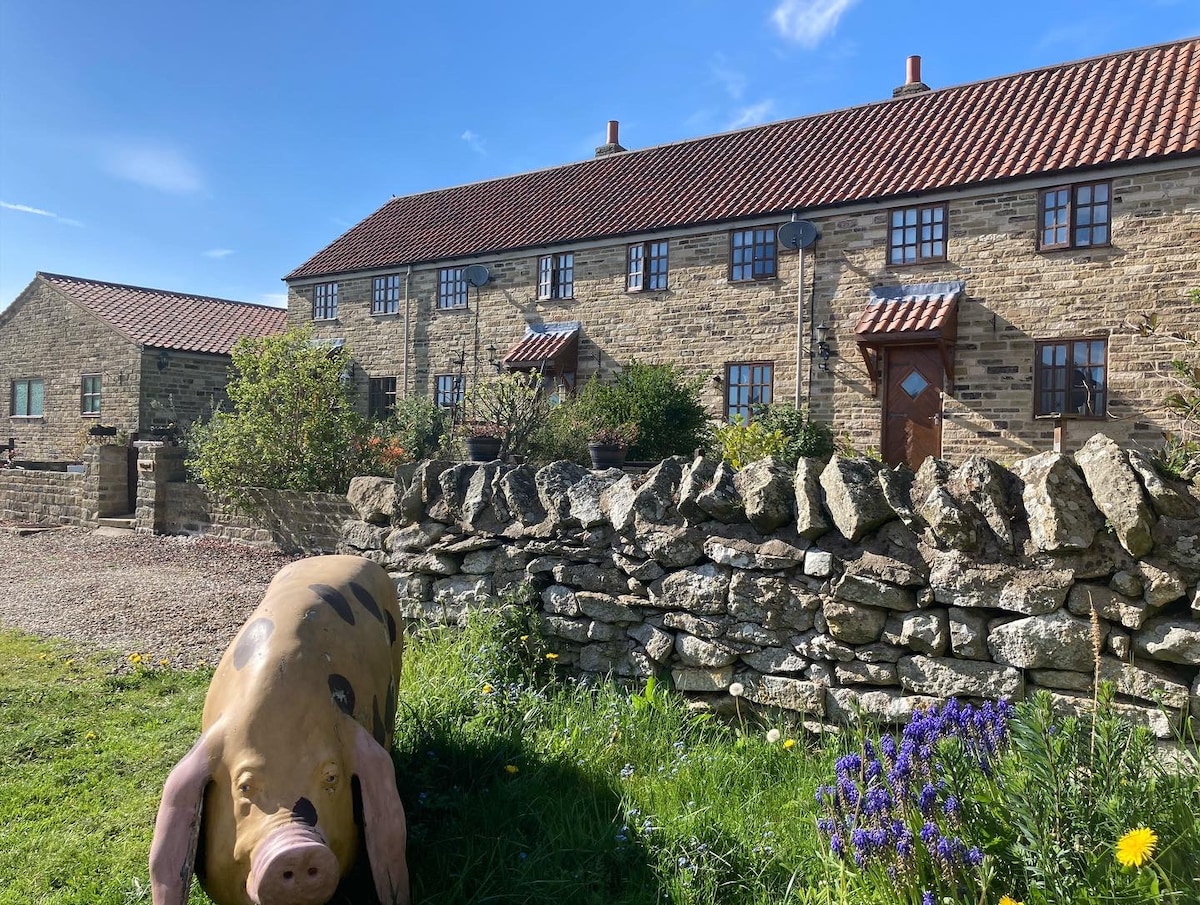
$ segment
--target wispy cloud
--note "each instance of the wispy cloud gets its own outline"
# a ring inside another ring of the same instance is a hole
[[[771,14],[772,20],[783,37],[809,48],[815,47],[828,35],[834,31],[841,15],[858,0],[782,0]]]
[[[717,53],[713,59],[709,67],[712,78],[734,100],[740,100],[744,95],[748,80],[745,74],[733,68],[723,54]]]
[[[462,133],[460,137],[476,154],[483,155],[487,154],[486,146],[482,138],[471,130],[467,129]]]
[[[768,120],[773,112],[775,104],[773,99],[767,99],[758,103],[744,107],[736,112],[736,116],[725,127],[730,130],[737,129],[759,124]]]
[[[63,217],[50,211],[28,205],[0,201],[0,208],[11,210],[18,212],[45,217],[64,225],[76,227],[81,227],[84,225],[79,221],[74,219]]]
[[[119,141],[109,145],[102,150],[102,165],[111,175],[150,188],[172,194],[196,194],[204,189],[204,180],[199,168],[180,149],[169,144],[150,141]]]
[[[285,293],[265,293],[260,296],[259,304],[271,305],[277,307],[286,307],[288,302],[288,295]]]
[[[234,250],[223,248],[217,248],[204,251],[203,256],[214,259],[221,259],[234,254]]]

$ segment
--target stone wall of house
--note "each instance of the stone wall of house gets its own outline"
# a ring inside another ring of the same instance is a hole
[[[82,524],[84,474],[79,473],[0,468],[0,522],[75,526]]]
[[[140,443],[138,466],[138,502],[135,525],[140,532],[182,535],[204,535],[255,545],[275,547],[285,552],[312,554],[334,552],[338,545],[341,527],[353,514],[353,508],[344,495],[249,489],[245,503],[237,505],[218,498],[202,486],[188,482],[183,466],[184,452],[180,448],[160,443]]]
[[[1114,683],[1119,710],[1166,738],[1200,709],[1200,491],[1159,477],[1144,454],[1096,434],[1071,456],[1050,452],[1017,461],[1008,469],[974,456],[955,466],[930,458],[917,473],[866,459],[802,460],[793,471],[767,459],[737,471],[710,459],[666,460],[641,477],[558,462],[536,470],[527,464],[422,462],[395,479],[356,478],[348,494],[358,516],[344,525],[341,548],[384,564],[395,577],[405,614],[412,619],[455,622],[475,603],[511,593],[535,609],[561,664],[578,671],[632,677],[669,673],[677,689],[724,703],[737,684],[748,701],[838,720],[859,709],[882,720],[903,720],[915,708],[948,696],[1016,698],[1046,688],[1063,711],[1087,709],[1096,677]]]
[[[139,353],[137,346],[41,281],[36,279],[0,316],[0,378],[2,382],[4,431],[0,436],[0,444],[13,437],[18,460],[81,462],[88,428],[99,421],[129,433],[138,428]],[[39,418],[12,417],[12,381],[40,377],[45,389],[44,415]],[[101,375],[101,408],[99,416],[81,415],[81,376]]]
[[[143,436],[153,427],[166,427],[172,423],[182,430],[195,421],[205,419],[225,400],[231,362],[230,356],[168,350],[146,349],[141,358],[141,375],[140,431]]]
[[[851,334],[873,286],[964,280],[953,378],[944,397],[943,457],[957,463],[978,452],[1005,462],[1052,448],[1054,424],[1033,417],[1034,341],[1088,335],[1107,337],[1110,395],[1108,420],[1068,422],[1064,450],[1074,449],[1099,429],[1121,442],[1153,443],[1176,424],[1159,409],[1168,384],[1168,360],[1180,350],[1167,334],[1179,330],[1200,331],[1200,315],[1186,295],[1200,272],[1200,168],[1090,172],[1089,180],[1112,176],[1112,246],[1076,251],[1037,251],[1037,195],[1047,182],[980,188],[920,199],[948,202],[948,253],[946,262],[900,267],[886,265],[888,208],[868,205],[797,212],[818,225],[822,237],[805,255],[805,322],[830,324],[830,371],[810,364],[807,337],[801,369],[801,398],[860,449],[880,446],[882,405]],[[456,267],[482,262],[493,276],[460,310],[437,310],[438,264],[414,267],[409,278],[401,269],[401,307],[397,315],[371,316],[372,273],[339,278],[339,318],[315,324],[318,336],[344,338],[360,365],[355,375],[364,394],[368,377],[403,376],[408,347],[408,391],[431,394],[437,374],[458,374],[460,352],[468,383],[492,373],[487,347],[503,352],[522,336],[526,323],[583,322],[578,373],[607,375],[629,359],[676,361],[691,370],[722,376],[729,362],[772,362],[775,398],[789,403],[795,398],[798,255],[782,249],[778,252],[779,276],[773,280],[739,284],[729,280],[729,231],[680,230],[652,237],[670,239],[668,291],[625,292],[626,241],[568,244],[554,250],[574,252],[574,299],[536,300],[537,249],[506,257],[445,262]],[[289,320],[296,325],[312,320],[312,283],[289,288]],[[715,418],[723,412],[723,386],[713,380],[703,398]],[[1154,311],[1161,320],[1159,336],[1140,336],[1138,313]],[[409,317],[405,318],[404,285],[407,280]]]

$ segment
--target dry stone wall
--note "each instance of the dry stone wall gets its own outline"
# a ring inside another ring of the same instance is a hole
[[[669,674],[676,688],[720,703],[733,689],[752,702],[836,721],[859,711],[884,720],[904,720],[912,709],[949,696],[1018,698],[1044,687],[1065,712],[1089,707],[1096,678],[1113,683],[1119,709],[1165,738],[1200,716],[1200,497],[1193,488],[1163,480],[1139,451],[1126,451],[1098,433],[1074,457],[1050,452],[1019,461],[1010,470],[978,457],[954,467],[932,458],[917,472],[864,459],[802,460],[794,470],[769,459],[736,470],[708,458],[666,460],[643,475],[588,470],[564,461],[544,466],[426,461],[404,470],[396,479],[356,478],[348,495],[357,515],[342,528],[341,549],[378,561],[392,571],[408,618],[456,623],[473,604],[508,594],[535,608],[560,663],[578,671],[627,677]]]

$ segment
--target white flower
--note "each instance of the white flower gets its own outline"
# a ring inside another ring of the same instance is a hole
[[[767,743],[774,744],[779,742],[781,738],[781,732],[777,729],[772,729],[767,732],[766,737]]]
[[[739,682],[734,682],[729,688],[729,695],[736,697],[741,697],[744,693],[744,685]]]

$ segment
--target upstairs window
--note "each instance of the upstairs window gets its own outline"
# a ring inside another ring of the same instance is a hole
[[[1064,249],[1103,246],[1110,244],[1111,206],[1111,183],[1102,181],[1050,188],[1041,192],[1039,205],[1040,217],[1039,249]]]
[[[752,362],[748,363],[729,363],[726,367],[726,384],[727,390],[725,412],[726,420],[731,423],[750,424],[754,407],[771,403],[773,394],[773,364],[769,362]]]
[[[628,246],[627,291],[662,290],[668,289],[668,241],[635,244]]]
[[[947,206],[942,204],[907,207],[890,211],[889,219],[889,245],[888,258],[890,265],[914,264],[946,260],[946,234]]]
[[[776,232],[774,227],[767,227],[734,231],[731,235],[731,258],[730,281],[748,281],[774,278],[776,274]]]
[[[11,393],[11,417],[42,417],[44,412],[44,381],[40,378],[26,378],[13,381]]]
[[[1103,418],[1107,408],[1106,360],[1107,340],[1102,338],[1073,339],[1036,342],[1035,389],[1035,416],[1057,415],[1087,418]]]
[[[545,255],[539,258],[538,267],[538,300],[573,298],[573,253]]]
[[[88,416],[99,416],[101,403],[101,375],[82,375],[81,380],[81,415]]]
[[[395,274],[374,278],[371,311],[371,315],[389,315],[398,313],[398,309],[400,293],[400,275]]]
[[[443,268],[439,270],[438,295],[437,308],[442,309],[459,309],[468,307],[468,284],[463,273],[463,268]]]
[[[386,418],[394,412],[396,400],[396,388],[397,382],[395,377],[383,377],[381,378],[369,378],[368,391],[368,415],[372,418]]]
[[[462,403],[464,396],[464,378],[458,375],[450,374],[443,374],[435,376],[435,386],[434,401],[437,406],[444,408],[456,409]]]
[[[313,320],[330,320],[338,318],[338,283],[332,281],[331,283],[319,284],[314,287],[313,304]]]

